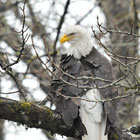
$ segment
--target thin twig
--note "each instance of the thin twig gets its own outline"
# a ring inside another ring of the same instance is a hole
[[[55,57],[57,52],[56,51],[56,45],[59,37],[60,31],[64,22],[66,14],[67,14],[68,8],[70,4],[70,0],[67,0],[64,10],[63,15],[62,15],[59,23],[57,29],[57,34],[55,39],[53,49],[54,47],[53,54],[54,58]]]

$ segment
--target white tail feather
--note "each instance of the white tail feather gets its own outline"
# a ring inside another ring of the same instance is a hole
[[[107,117],[103,116],[103,111],[102,104],[99,102],[90,102],[83,100],[81,100],[80,113],[80,114],[82,121],[85,126],[87,130],[88,135],[84,135],[86,136],[82,137],[82,140],[107,140],[107,136],[105,134],[104,136],[106,125],[106,118]],[[95,90],[90,90],[82,97],[84,98],[92,100],[96,100],[96,101],[101,99],[100,94],[98,91],[99,90],[93,89]]]

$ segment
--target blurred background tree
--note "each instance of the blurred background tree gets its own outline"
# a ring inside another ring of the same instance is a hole
[[[126,74],[124,78],[117,83],[121,87],[117,87],[119,92],[119,96],[130,94],[139,89],[139,38],[138,38],[140,22],[139,20],[140,14],[140,0],[116,0],[118,1],[110,0],[106,1],[102,0],[49,0],[0,0],[0,77],[0,92],[2,97],[18,100],[22,100],[27,99],[31,102],[38,104],[40,101],[42,105],[51,106],[51,99],[48,93],[49,91],[52,76],[49,71],[45,70],[44,66],[39,61],[34,51],[32,43],[31,35],[40,58],[46,63],[46,58],[48,58],[48,51],[52,60],[57,64],[59,64],[59,58],[66,47],[60,47],[59,39],[62,33],[67,26],[75,24],[79,24],[84,26],[91,31],[91,25],[96,32],[98,39],[94,39],[94,34],[91,32],[93,36],[93,42],[98,49],[103,53],[104,51],[108,52],[108,48],[112,54],[108,56],[112,59],[114,75],[115,79],[119,79]],[[119,128],[123,129],[139,123],[139,105],[140,99],[138,95],[128,97],[117,101],[118,105],[117,113],[118,115],[118,120],[116,123]],[[4,121],[0,120],[0,140],[5,140],[3,136],[6,136],[6,129],[7,125],[4,125]],[[47,132],[43,131],[48,139],[55,139]],[[50,70],[53,71],[54,67],[49,61],[47,65]],[[105,48],[99,43],[100,39],[106,47]],[[102,21],[104,29],[99,27]],[[46,97],[47,95],[47,100],[43,101]],[[100,18],[97,21],[97,16]],[[103,29],[103,33],[102,31],[98,29]]]

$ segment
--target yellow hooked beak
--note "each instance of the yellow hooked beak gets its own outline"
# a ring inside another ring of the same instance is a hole
[[[61,45],[62,44],[67,41],[69,41],[75,37],[71,36],[68,36],[64,34],[60,40]]]

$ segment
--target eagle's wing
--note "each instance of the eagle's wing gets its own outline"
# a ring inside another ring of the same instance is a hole
[[[69,98],[67,97],[73,97],[82,96],[80,95],[84,94],[84,90],[80,88],[78,88],[78,85],[83,85],[79,83],[76,82],[78,81],[68,76],[71,75],[75,77],[79,76],[81,65],[80,61],[77,61],[74,57],[70,56],[63,55],[61,58],[61,60],[60,69],[62,69],[62,71],[59,71],[55,74],[61,78],[59,79],[54,79],[51,85],[51,91],[53,94],[56,106],[56,111],[60,113],[61,114],[66,125],[70,126],[74,125],[74,126],[81,134],[82,135],[86,134],[86,130],[79,116],[79,99],[75,99]],[[66,75],[62,72],[63,71],[67,73]],[[77,87],[76,86],[71,86],[73,85],[77,85]],[[82,81],[80,82],[82,83]]]
[[[100,78],[104,80],[95,80],[95,85],[96,83],[97,88],[99,88],[100,94],[103,100],[104,99],[110,99],[116,96],[117,92],[115,88],[114,87],[110,85],[113,81],[112,68],[111,64],[107,58],[101,54],[94,48],[93,48],[92,52],[86,57],[81,60],[83,64],[91,69],[92,69],[94,76]],[[108,101],[104,103],[103,108],[104,110],[107,115],[107,124],[106,133],[108,133],[110,126],[114,125],[115,121],[116,121],[116,117],[115,104],[113,101]]]

